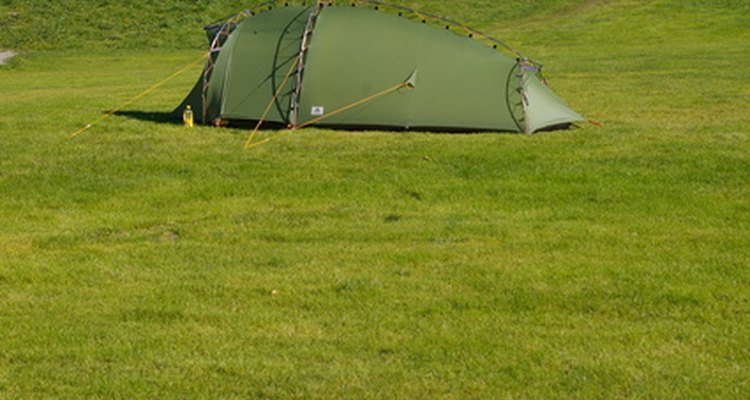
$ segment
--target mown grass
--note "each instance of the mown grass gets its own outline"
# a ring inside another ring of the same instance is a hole
[[[305,129],[246,152],[242,147],[247,131],[198,127],[194,129],[148,120],[178,105],[199,72],[193,70],[72,141],[67,135],[198,57],[198,50],[151,49],[26,51],[8,67],[0,67],[0,254],[0,398],[150,397],[169,398],[747,398],[750,393],[750,307],[750,146],[746,100],[750,94],[746,56],[748,13],[743,2],[619,2],[555,3],[556,13],[521,18],[512,25],[479,24],[544,64],[553,87],[577,109],[605,126],[533,135],[354,132]]]

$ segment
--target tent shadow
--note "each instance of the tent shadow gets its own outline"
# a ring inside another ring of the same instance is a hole
[[[166,124],[181,124],[182,122],[180,119],[176,118],[173,112],[157,112],[137,110],[121,110],[115,112],[114,115],[144,121]]]
[[[397,133],[402,132],[416,132],[436,134],[467,134],[490,133],[510,133],[507,131],[503,131],[487,129],[467,129],[423,126],[413,127],[400,127],[373,125],[333,125],[319,124],[314,128],[343,131],[374,131],[393,132]],[[136,110],[121,110],[113,113],[114,115],[144,121],[166,124],[180,125],[184,122],[173,112],[160,112]],[[230,128],[241,129],[253,129],[258,121],[252,120],[225,120],[221,126]],[[578,127],[576,124],[564,123],[547,127],[538,131],[543,132],[550,132],[567,130]],[[263,123],[263,129],[276,130],[286,129],[288,124],[267,121]]]

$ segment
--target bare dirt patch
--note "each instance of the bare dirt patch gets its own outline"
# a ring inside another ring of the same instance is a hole
[[[11,50],[0,50],[0,65],[5,65],[7,61],[8,61],[13,57],[17,55],[17,53]]]

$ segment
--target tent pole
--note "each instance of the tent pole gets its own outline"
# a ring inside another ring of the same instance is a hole
[[[237,24],[244,18],[255,15],[255,11],[261,8],[270,6],[274,4],[278,1],[271,0],[258,4],[252,8],[246,9],[229,17],[225,18],[216,34],[211,42],[209,47],[207,59],[202,76],[202,88],[201,92],[202,108],[202,122],[205,123],[208,116],[207,91],[208,93],[209,83],[215,64],[215,57],[218,58],[218,54],[221,50],[226,40],[232,32]]]
[[[291,103],[289,119],[291,128],[295,128],[297,126],[299,115],[299,105],[302,83],[302,76],[305,66],[305,58],[309,45],[309,41],[314,29],[315,20],[324,6],[326,5],[319,1],[312,9],[308,16],[304,32],[302,38],[299,53],[297,57],[297,67],[294,90],[291,97]]]

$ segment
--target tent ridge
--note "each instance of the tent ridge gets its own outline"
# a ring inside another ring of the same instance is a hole
[[[440,15],[419,11],[413,8],[378,0],[356,0],[356,3],[361,3],[374,5],[376,10],[381,6],[408,12],[417,16],[424,19],[425,17],[455,26],[460,28],[467,32],[468,36],[472,39],[475,35],[481,37],[482,37],[493,43],[493,48],[500,46],[506,49],[518,58],[523,58],[522,54],[505,43],[481,31],[472,28],[464,24]]]

